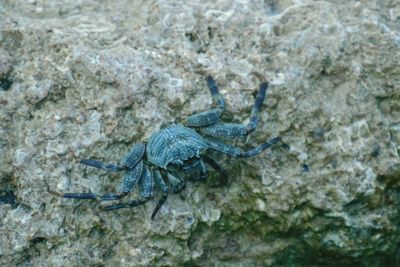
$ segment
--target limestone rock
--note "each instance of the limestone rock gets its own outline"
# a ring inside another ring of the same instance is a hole
[[[0,13],[0,266],[67,266],[367,266],[400,266],[400,9],[400,2],[388,0],[338,1],[286,0],[249,1],[58,1],[37,0],[33,1],[1,1]],[[207,74],[214,76],[228,105],[227,121],[246,122],[260,82],[267,80],[271,85],[262,109],[259,126],[249,139],[235,142],[238,146],[251,147],[274,136],[282,136],[286,146],[277,146],[251,159],[231,159],[221,155],[219,161],[230,175],[230,185],[221,187],[212,186],[217,176],[212,173],[206,183],[189,183],[181,195],[171,195],[154,221],[149,219],[156,200],[140,208],[101,212],[99,202],[64,199],[50,192],[113,192],[118,185],[120,175],[79,165],[80,158],[95,158],[108,162],[119,161],[134,142],[145,140],[154,132],[173,122],[182,122],[186,116],[209,107],[211,100],[204,78]]]

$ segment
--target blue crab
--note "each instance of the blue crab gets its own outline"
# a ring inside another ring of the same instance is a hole
[[[117,193],[98,194],[94,193],[64,193],[63,198],[84,199],[98,199],[102,201],[118,200],[124,197],[138,185],[140,195],[138,199],[105,206],[103,210],[113,210],[123,208],[136,207],[144,204],[150,200],[154,194],[157,188],[162,194],[151,216],[152,220],[165,202],[170,191],[177,193],[182,191],[186,184],[181,174],[185,172],[202,179],[206,177],[207,169],[206,164],[223,176],[227,175],[215,160],[210,157],[208,151],[217,151],[233,157],[251,157],[256,155],[280,141],[281,137],[276,137],[249,150],[245,150],[225,143],[219,139],[225,139],[243,137],[254,131],[258,122],[260,109],[265,97],[268,84],[262,82],[251,112],[250,120],[247,125],[232,123],[225,123],[220,120],[225,109],[225,103],[213,78],[209,76],[206,81],[211,93],[215,107],[206,111],[189,116],[184,124],[173,124],[151,135],[147,141],[135,144],[119,164],[111,164],[92,159],[84,159],[79,162],[85,165],[115,172],[124,171],[123,180]]]

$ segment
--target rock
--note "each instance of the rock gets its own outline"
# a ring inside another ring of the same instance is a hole
[[[203,2],[162,1],[158,2],[123,1],[39,1],[6,1],[0,4],[0,220],[0,265],[66,266],[91,265],[140,266],[371,266],[399,266],[400,212],[400,77],[400,4],[395,1],[346,1],[277,0],[260,2],[233,1]],[[213,75],[228,106],[225,121],[247,122],[259,84],[264,81],[271,82],[258,127],[250,138],[234,143],[244,147],[252,147],[274,136],[282,136],[285,145],[279,145],[251,159],[233,159],[219,155],[218,160],[230,175],[230,185],[215,187],[218,176],[212,172],[207,182],[188,182],[187,187],[179,196],[171,194],[155,219],[149,219],[157,200],[138,208],[102,213],[100,202],[64,199],[56,193],[71,192],[114,192],[121,175],[79,165],[79,159],[92,158],[114,163],[123,157],[133,143],[146,140],[152,133],[174,122],[183,122],[188,115],[210,107],[211,99],[205,81],[205,75]]]

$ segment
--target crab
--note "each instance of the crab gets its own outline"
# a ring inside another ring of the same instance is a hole
[[[268,86],[267,82],[261,83],[250,117],[248,124],[226,123],[220,121],[225,109],[225,101],[219,93],[215,80],[208,75],[207,84],[213,100],[214,108],[189,116],[183,124],[173,124],[153,134],[144,142],[134,144],[128,153],[119,164],[107,163],[92,159],[84,159],[79,162],[88,166],[115,172],[123,172],[124,176],[117,192],[101,194],[95,193],[65,193],[61,195],[65,198],[80,199],[97,199],[103,201],[109,201],[120,200],[117,204],[103,206],[103,210],[114,210],[124,208],[136,207],[144,204],[152,198],[157,189],[162,194],[151,215],[152,220],[167,199],[169,193],[180,193],[185,187],[186,183],[184,174],[195,176],[199,179],[206,179],[208,165],[222,177],[226,177],[226,173],[210,155],[210,151],[216,151],[237,158],[244,158],[253,157],[281,141],[281,137],[276,137],[251,149],[246,150],[227,144],[223,140],[244,137],[254,131],[259,119],[259,112],[265,97]],[[128,195],[137,185],[140,197],[134,200],[123,202],[120,199]]]

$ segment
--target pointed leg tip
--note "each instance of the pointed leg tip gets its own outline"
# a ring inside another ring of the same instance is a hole
[[[115,204],[111,205],[108,205],[101,208],[102,211],[110,211],[123,208],[124,207],[120,204]]]
[[[80,199],[96,199],[98,196],[96,194],[92,193],[65,193],[61,195],[63,196],[61,197],[65,198]]]
[[[207,76],[206,80],[207,82],[207,84],[210,89],[212,93],[213,94],[214,94],[218,93],[218,89],[215,81],[213,77],[211,76]]]
[[[79,161],[80,164],[92,166],[94,162],[94,160],[88,159],[83,159]]]
[[[161,208],[161,207],[165,201],[166,200],[162,201],[161,206],[160,203],[158,204],[157,205],[153,212],[152,212],[151,216],[151,220],[154,220],[155,217],[158,213]]]
[[[262,97],[262,99],[264,99],[266,92],[269,86],[269,83],[268,82],[264,82],[260,84],[259,93],[259,95],[263,96]]]
[[[260,85],[260,89],[268,89],[266,88],[270,85],[269,84],[268,82],[262,82]]]
[[[282,142],[283,144],[282,137],[278,136],[279,137],[276,137],[269,141],[270,145],[274,145],[280,142]]]

